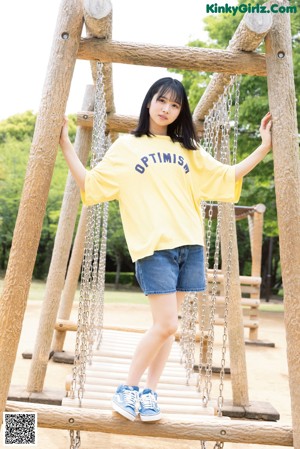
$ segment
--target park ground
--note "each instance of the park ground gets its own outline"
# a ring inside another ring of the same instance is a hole
[[[250,401],[268,402],[279,412],[281,423],[291,423],[291,417],[287,362],[286,357],[286,342],[282,306],[282,301],[272,300],[268,303],[263,302],[259,314],[259,340],[273,342],[276,347],[250,346],[245,346],[247,363],[249,394]],[[128,436],[122,436],[99,433],[81,432],[81,449],[188,449],[200,448],[200,441],[174,440]],[[104,322],[108,325],[117,325],[147,327],[151,321],[151,316],[146,302],[134,293],[127,292],[117,294],[118,299],[112,301],[109,293],[105,305]],[[18,386],[26,386],[31,360],[21,358],[23,352],[32,352],[35,341],[42,301],[38,300],[35,296],[40,296],[39,291],[33,291],[28,302],[11,385]],[[65,449],[70,447],[69,435],[67,431],[59,430],[38,429],[36,449]],[[61,364],[50,361],[48,367],[45,382],[45,390],[58,389],[64,390],[66,377],[70,374],[72,369],[71,365]],[[264,447],[259,445],[246,445],[225,443],[225,449],[256,449]],[[74,333],[68,333],[64,350],[73,351],[75,338]],[[221,327],[216,329],[216,355],[217,359],[221,346]],[[226,375],[224,399],[231,399],[230,377]],[[216,373],[213,378],[214,388],[218,391],[219,379]],[[0,447],[13,449],[17,446],[2,446],[2,434]],[[129,302],[131,296],[137,298],[134,304]],[[76,319],[77,312],[75,307],[72,319]],[[245,338],[249,331],[245,330]],[[212,447],[210,442],[208,447]]]

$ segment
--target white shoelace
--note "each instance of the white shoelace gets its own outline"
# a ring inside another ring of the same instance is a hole
[[[133,409],[135,408],[136,400],[136,395],[135,391],[126,389],[126,390],[123,391],[124,399],[127,405],[133,408]]]
[[[141,403],[143,408],[147,409],[152,409],[156,407],[156,401],[154,395],[150,393],[146,393],[148,394],[143,394],[141,397]]]

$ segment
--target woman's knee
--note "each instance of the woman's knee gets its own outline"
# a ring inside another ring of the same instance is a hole
[[[174,320],[168,322],[156,324],[155,327],[162,339],[166,339],[173,335],[177,332],[178,326],[178,320]]]

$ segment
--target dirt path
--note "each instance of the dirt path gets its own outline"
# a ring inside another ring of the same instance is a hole
[[[252,346],[246,346],[246,355],[248,371],[249,397],[251,401],[270,402],[280,415],[280,423],[291,423],[290,404],[287,369],[285,333],[282,313],[260,312],[259,339],[268,340],[275,343],[275,348]],[[98,434],[83,432],[81,449],[153,449],[188,449],[200,448],[200,442],[144,438],[132,436],[128,437],[106,434]],[[33,351],[35,336],[39,318],[40,302],[30,302],[28,305],[12,381],[12,385],[26,386],[31,360],[24,360],[21,355],[23,351]],[[147,327],[151,319],[148,307],[143,305],[109,304],[105,306],[105,324],[118,324]],[[70,447],[68,431],[39,429],[36,449],[65,449]],[[66,376],[71,373],[71,366],[58,364],[51,361],[48,367],[45,385],[45,389],[64,389]],[[237,448],[253,449],[264,447],[256,445],[241,445],[227,443],[224,448],[230,449]],[[73,351],[75,334],[68,333],[65,349]],[[220,349],[221,335],[219,330],[216,330],[216,358]],[[230,381],[227,377],[224,397],[230,399],[231,395]],[[216,375],[213,388],[218,388],[218,376]],[[2,446],[2,433],[0,447],[7,448],[14,448],[17,446]]]

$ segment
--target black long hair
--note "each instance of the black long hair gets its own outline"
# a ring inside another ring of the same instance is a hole
[[[173,142],[179,142],[185,149],[196,150],[197,148],[197,135],[193,123],[186,92],[181,82],[170,77],[166,77],[158,80],[151,86],[146,95],[142,104],[137,128],[131,133],[140,138],[143,135],[152,136],[149,129],[149,105],[156,94],[163,96],[167,93],[171,93],[172,102],[173,101],[181,105],[181,110],[176,120],[167,127],[167,135],[171,138]]]

